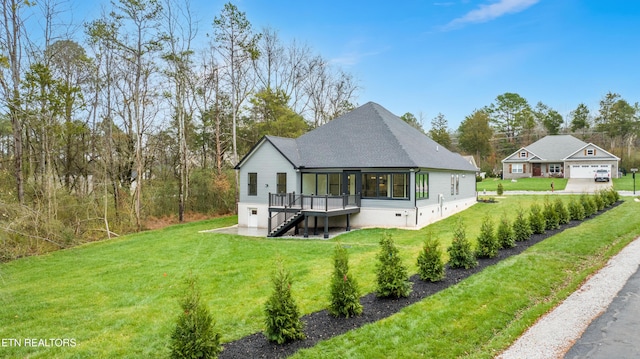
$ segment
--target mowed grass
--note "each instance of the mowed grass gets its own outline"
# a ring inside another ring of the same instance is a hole
[[[486,178],[485,180],[477,183],[477,191],[481,193],[484,191],[497,191],[498,184],[502,183],[504,191],[551,191],[551,182],[554,182],[554,190],[564,190],[566,186],[568,179],[562,178],[524,178],[518,179],[514,182],[511,180],[502,180],[498,178]]]
[[[544,203],[545,196],[512,196],[493,204],[479,203],[468,210],[418,231],[373,229],[353,231],[331,240],[270,239],[198,232],[235,223],[236,218],[232,217],[176,226],[17,261],[0,265],[0,338],[74,338],[76,347],[0,347],[0,357],[67,358],[163,357],[168,354],[169,337],[180,309],[178,303],[184,290],[184,279],[191,274],[198,276],[203,299],[212,311],[224,343],[263,330],[263,305],[271,291],[271,272],[276,258],[282,258],[294,277],[293,293],[303,314],[327,308],[333,249],[338,240],[349,247],[351,269],[365,293],[374,291],[376,255],[380,238],[387,232],[392,234],[411,273],[416,273],[415,260],[428,230],[439,238],[444,249],[451,243],[451,228],[459,217],[466,223],[468,237],[473,241],[484,216],[491,215],[495,222],[502,216],[513,218],[518,208],[528,209],[532,202]],[[576,288],[581,281],[638,234],[640,219],[634,216],[640,204],[630,201],[615,209],[534,247],[521,255],[507,260],[449,289],[410,307],[392,317],[322,343],[315,348],[299,352],[298,357],[451,357],[467,355],[489,357],[512,341],[539,316]]]
[[[631,173],[627,173],[627,175],[619,178],[615,178],[612,180],[614,189],[620,191],[634,191],[634,179]],[[640,174],[636,173],[635,185],[636,193],[640,194]]]

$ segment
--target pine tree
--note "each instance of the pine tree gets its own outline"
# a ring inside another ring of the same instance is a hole
[[[442,257],[442,251],[439,247],[439,242],[429,233],[419,254],[417,259],[418,273],[422,280],[434,282],[442,280],[445,276],[445,269]]]
[[[360,294],[358,284],[349,272],[348,257],[348,252],[341,244],[337,244],[334,251],[334,269],[331,284],[331,296],[328,311],[335,316],[343,316],[348,317],[362,314],[363,308],[360,302]]]
[[[395,245],[391,235],[385,234],[380,242],[381,249],[378,255],[377,272],[377,284],[376,293],[378,297],[394,297],[399,298],[408,296],[412,290],[412,283],[410,282],[407,270],[399,256],[399,251]]]
[[[525,217],[524,211],[520,208],[517,213],[516,219],[514,221],[513,225],[514,239],[517,241],[524,241],[529,239],[533,233],[530,225]]]
[[[503,217],[500,222],[497,229],[496,236],[501,248],[511,248],[516,246],[515,241],[515,235],[512,226],[507,218]]]
[[[541,210],[539,204],[533,203],[530,208],[529,222],[531,229],[534,234],[541,234],[545,232],[546,223],[545,218]]]
[[[265,304],[266,325],[265,334],[268,340],[281,344],[291,341],[305,338],[303,331],[303,324],[300,319],[299,310],[291,294],[291,286],[292,282],[289,272],[285,270],[281,261],[278,261],[272,280],[274,286],[272,295]]]
[[[200,293],[197,287],[195,278],[191,277],[187,279],[187,288],[185,296],[180,304],[182,311],[178,318],[176,325],[171,336],[170,349],[170,358],[216,358],[221,351],[220,339],[221,335],[215,331],[213,319],[209,311],[205,305],[200,302]]]
[[[459,220],[454,229],[454,233],[451,246],[447,248],[450,257],[449,266],[452,268],[463,268],[468,269],[477,266],[478,263],[474,251],[472,250],[470,242],[466,239],[466,231],[461,220]]]
[[[493,223],[489,217],[485,217],[481,225],[479,237],[478,235],[477,240],[477,257],[493,258],[498,254],[499,244],[493,230]]]

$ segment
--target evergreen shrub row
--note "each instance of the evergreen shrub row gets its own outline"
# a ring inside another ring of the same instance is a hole
[[[559,197],[553,203],[547,198],[542,208],[536,203],[530,205],[528,218],[524,210],[519,209],[512,223],[503,215],[496,230],[490,216],[485,217],[482,222],[475,252],[467,238],[464,224],[460,220],[454,225],[452,243],[447,249],[449,256],[449,267],[469,269],[478,265],[478,258],[494,258],[500,249],[514,247],[518,241],[525,241],[535,234],[541,234],[574,220],[582,220],[612,205],[619,200],[619,195],[614,189],[600,191],[594,195],[581,195],[579,199],[571,198],[566,206]],[[216,358],[222,348],[220,344],[220,334],[215,331],[213,319],[205,305],[200,302],[200,295],[194,279],[190,277],[185,297],[181,302],[182,313],[178,317],[176,326],[171,336],[170,349],[172,358]],[[280,344],[305,338],[299,310],[291,293],[292,278],[279,259],[272,278],[273,292],[265,304],[265,335],[269,340]],[[331,280],[329,313],[336,316],[348,317],[360,315],[363,310],[360,300],[359,285],[349,272],[348,253],[345,247],[338,243],[335,248],[333,258],[334,268]],[[413,287],[392,236],[386,233],[380,241],[380,251],[377,257],[376,274],[377,279],[376,294],[380,297],[408,297]],[[421,280],[435,282],[445,278],[445,265],[438,241],[429,231],[417,258],[418,274]]]

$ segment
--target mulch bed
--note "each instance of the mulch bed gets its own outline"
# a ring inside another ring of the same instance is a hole
[[[485,268],[495,264],[506,258],[519,254],[528,248],[566,229],[579,225],[582,221],[572,221],[555,230],[548,230],[543,234],[534,234],[529,240],[516,243],[516,247],[500,250],[497,256],[493,258],[478,258],[478,266],[471,269],[453,269],[446,266],[446,278],[438,282],[424,282],[416,274],[409,279],[413,282],[413,290],[407,298],[393,299],[377,298],[374,292],[363,296],[360,301],[363,307],[363,312],[360,316],[347,318],[335,317],[329,314],[327,310],[312,313],[302,317],[306,339],[279,345],[268,341],[263,333],[256,333],[223,345],[223,349],[218,358],[283,358],[293,354],[300,349],[312,347],[320,341],[325,340],[390,316],[398,312],[403,308],[458,283],[470,276],[480,272]],[[586,219],[592,218],[618,205],[618,203]]]

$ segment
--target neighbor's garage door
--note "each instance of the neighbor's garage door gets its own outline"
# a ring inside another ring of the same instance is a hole
[[[586,178],[590,179],[594,178],[595,172],[598,169],[606,169],[610,171],[610,165],[596,164],[589,165],[571,165],[570,178]]]

